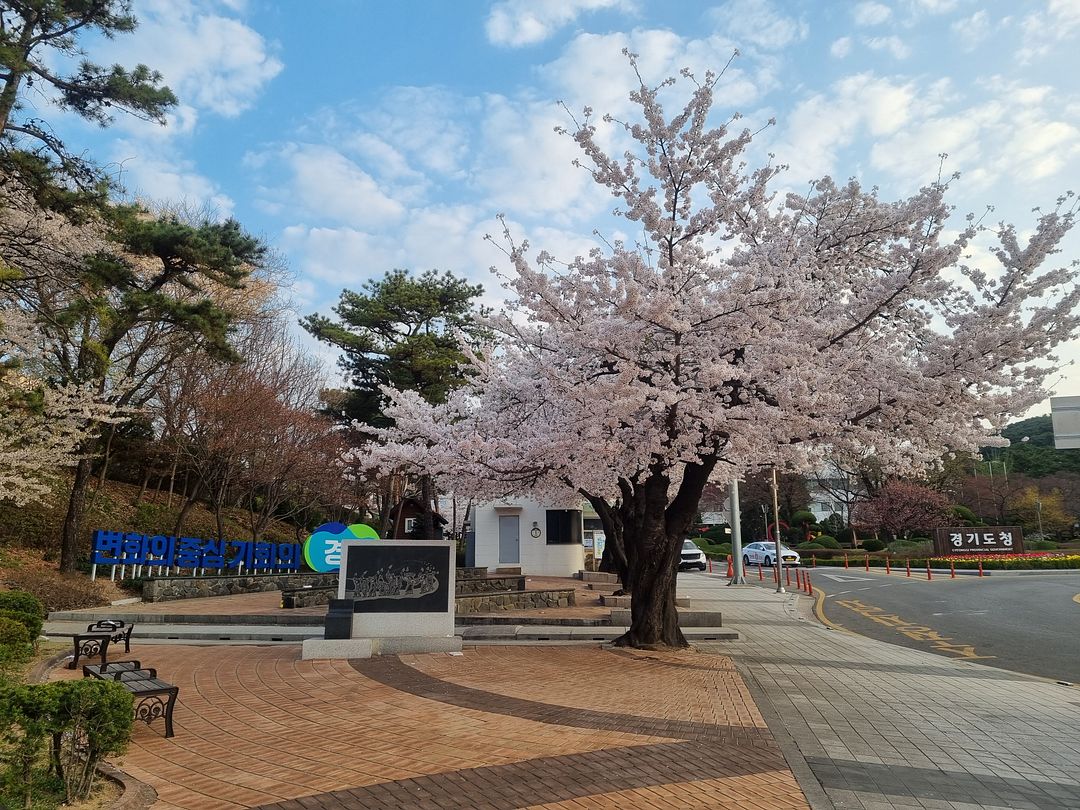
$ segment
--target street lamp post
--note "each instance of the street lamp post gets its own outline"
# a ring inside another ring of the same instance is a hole
[[[1041,504],[1041,497],[1037,497],[1037,512],[1038,528],[1040,539],[1045,539],[1043,535],[1043,526],[1041,516],[1042,505]]]
[[[728,585],[746,584],[745,572],[743,567],[741,533],[741,521],[738,480],[732,480],[730,491],[731,530],[733,575]]]

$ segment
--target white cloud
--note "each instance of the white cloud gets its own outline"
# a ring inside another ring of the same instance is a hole
[[[908,125],[914,113],[914,105],[918,95],[916,86],[910,82],[902,83],[865,73],[845,77],[835,83],[828,94],[817,94],[799,103],[785,123],[785,134],[773,148],[779,160],[791,167],[790,177],[797,184],[837,172],[837,157],[841,150],[852,145],[863,130],[879,136],[895,133]],[[850,169],[842,169],[843,174],[851,174]]]
[[[167,144],[162,144],[157,149],[145,144],[122,139],[114,143],[111,154],[120,172],[120,179],[129,197],[147,201],[186,204],[196,209],[206,208],[217,213],[223,218],[231,216],[235,202],[210,179],[197,172],[193,164],[176,156]]]
[[[401,219],[406,211],[402,203],[392,197],[364,170],[339,152],[329,146],[305,144],[301,145],[292,144],[281,150],[281,158],[290,171],[290,182],[286,195],[300,204],[305,212],[355,226],[385,225]]]
[[[892,35],[893,36],[869,38],[863,41],[868,47],[874,50],[883,50],[889,52],[895,59],[906,59],[910,54],[910,49],[899,37]]]
[[[961,42],[966,51],[974,50],[989,34],[991,28],[989,18],[985,10],[980,10],[970,16],[956,20],[950,26],[953,32]]]
[[[1048,0],[1045,10],[1028,15],[1021,22],[1022,44],[1016,55],[1019,62],[1025,64],[1047,55],[1058,45],[1071,37],[1080,27],[1080,3],[1075,0]]]
[[[546,39],[559,29],[574,22],[582,13],[611,8],[631,10],[634,5],[628,0],[503,0],[493,6],[485,24],[485,31],[490,42],[499,45],[513,47],[535,44]]]
[[[852,45],[852,41],[850,37],[845,36],[837,39],[830,45],[830,53],[833,57],[841,59],[846,57],[850,53]]]
[[[183,103],[229,117],[236,116],[251,106],[265,85],[283,69],[283,65],[260,34],[239,20],[216,13],[212,3],[201,3],[194,0],[141,0],[134,6],[139,22],[137,35],[108,41],[101,49],[101,58],[126,64],[144,63],[159,71]],[[225,2],[226,7],[238,11],[236,4]]]
[[[858,3],[853,10],[853,16],[855,24],[859,26],[874,26],[882,24],[889,20],[893,12],[890,7],[878,2],[867,1]]]
[[[782,14],[767,0],[731,0],[710,13],[712,18],[724,32],[742,46],[756,46],[765,50],[779,50],[808,36],[809,26],[805,21]]]

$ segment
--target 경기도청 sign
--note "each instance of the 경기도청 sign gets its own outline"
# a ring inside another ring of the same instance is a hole
[[[955,554],[974,554],[1019,553],[1024,552],[1022,528],[1017,526],[980,526],[976,527],[949,527],[935,529],[935,552],[940,555]]]

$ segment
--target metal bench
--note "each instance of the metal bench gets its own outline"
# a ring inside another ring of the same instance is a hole
[[[141,720],[149,724],[160,717],[164,717],[166,738],[173,737],[173,712],[180,688],[157,678],[155,669],[132,668],[127,665],[139,662],[116,662],[125,666],[111,670],[117,664],[105,664],[101,667],[83,666],[84,677],[118,681],[133,697],[133,714],[135,720]]]
[[[111,642],[117,644],[122,640],[125,645],[125,653],[130,652],[130,641],[134,625],[128,624],[121,620],[103,620],[88,625],[87,630],[88,633],[102,632],[111,632]]]
[[[140,661],[128,661],[112,662],[99,665],[83,665],[83,677],[91,677],[104,680],[133,680],[143,678],[157,678],[157,672],[155,668],[142,668]]]

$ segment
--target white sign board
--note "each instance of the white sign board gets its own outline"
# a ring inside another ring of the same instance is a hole
[[[1080,449],[1080,396],[1051,397],[1052,424],[1056,449]]]

